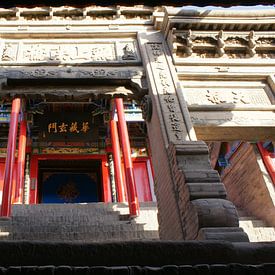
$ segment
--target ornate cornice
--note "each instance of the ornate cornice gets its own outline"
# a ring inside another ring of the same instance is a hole
[[[206,30],[210,31],[212,30],[217,31],[221,30],[238,31],[249,31],[253,30],[258,31],[266,31],[275,30],[275,9],[259,9],[251,7],[251,9],[242,10],[218,9],[204,9],[176,8],[166,7],[164,14],[163,23],[161,27],[166,36],[172,29],[183,30]]]
[[[175,56],[175,58],[213,58],[217,59],[221,58],[234,59],[275,59],[275,32],[258,32],[254,31],[246,32],[234,31],[236,32],[228,31],[194,31],[190,30],[184,31],[178,31],[173,29],[169,36],[170,47],[172,52]]]
[[[155,9],[154,8],[140,5],[140,6],[123,7],[123,6],[106,7],[96,6],[89,6],[81,8],[71,7],[66,6],[56,7],[51,7],[19,8],[9,8],[11,9],[0,8],[0,22],[6,22],[4,21],[12,22],[16,22],[20,21],[23,23],[34,23],[38,21],[42,22],[53,21],[59,21],[63,22],[70,21],[72,24],[77,21],[96,21],[98,22],[107,21],[106,23],[110,21],[128,20],[137,20],[141,22],[139,23],[144,23],[144,21],[151,21],[152,16]]]

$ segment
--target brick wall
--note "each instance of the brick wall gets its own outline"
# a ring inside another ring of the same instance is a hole
[[[243,143],[233,155],[230,160],[230,165],[226,167],[222,176],[222,180],[226,188],[229,200],[230,200],[239,208],[243,208],[248,214],[266,221],[268,225],[275,226],[275,208],[271,198],[259,166],[257,162],[257,158],[253,146],[248,143]]]
[[[165,240],[174,239],[182,239],[184,238],[181,225],[181,221],[176,197],[175,192],[174,184],[172,180],[169,161],[163,138],[163,134],[161,131],[161,127],[159,119],[157,115],[156,108],[157,108],[153,101],[153,113],[151,121],[147,123],[148,135],[150,141],[150,145],[152,156],[152,161],[154,169],[155,183],[155,191],[158,203],[158,208],[159,230],[160,238]]]
[[[183,234],[184,234],[184,239],[195,239],[197,235],[198,229],[198,218],[197,213],[195,209],[191,204],[190,195],[184,176],[183,171],[179,169],[176,152],[176,147],[170,144],[169,149],[169,159],[173,175],[175,187],[175,192],[177,199],[181,218]]]

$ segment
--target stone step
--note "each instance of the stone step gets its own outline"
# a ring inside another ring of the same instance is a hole
[[[274,228],[260,227],[258,228],[250,229],[246,230],[247,235],[248,234],[250,242],[274,242],[275,240],[275,232]]]
[[[261,220],[257,219],[253,219],[252,216],[249,220],[249,217],[245,217],[245,219],[240,218],[239,221],[240,226],[253,227],[251,228],[258,227],[267,227],[266,223]]]
[[[275,241],[275,228],[273,227],[268,227],[265,222],[261,221],[263,220],[256,219],[252,217],[241,217],[239,222],[239,226],[243,228],[243,229],[247,234],[249,238],[250,242],[260,242]]]
[[[39,241],[83,241],[88,242],[119,241],[142,240],[158,240],[159,238],[157,233],[153,231],[152,232],[148,231],[121,231],[117,232],[111,231],[103,233],[98,231],[93,231],[88,233],[76,232],[72,232],[70,233],[66,232],[62,234],[56,233],[47,234],[39,232],[35,232],[31,235],[27,234],[19,234],[15,233],[11,234],[9,238],[6,238],[6,240],[19,240],[34,241],[32,240]]]
[[[8,220],[0,220],[0,232],[9,233],[1,237],[10,240],[27,240],[76,241],[87,241],[92,242],[107,241],[142,240],[154,240],[159,239],[158,233],[157,208],[155,203],[140,203],[140,216],[133,219],[129,219],[129,209],[127,204],[119,203],[91,203],[89,204],[64,204],[14,205],[12,209],[12,217]]]

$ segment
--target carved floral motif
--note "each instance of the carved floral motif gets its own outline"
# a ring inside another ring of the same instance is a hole
[[[69,181],[69,182],[63,185],[57,190],[57,193],[65,202],[70,203],[68,202],[73,202],[79,195],[80,194],[74,182],[73,181]]]

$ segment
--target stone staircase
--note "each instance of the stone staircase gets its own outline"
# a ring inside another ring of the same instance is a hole
[[[243,229],[247,234],[249,238],[250,242],[270,242],[275,241],[275,228],[267,226],[265,222],[261,220],[254,217],[249,216],[244,210],[238,210],[239,218],[239,226],[243,228]]]
[[[157,208],[156,203],[152,202],[140,203],[140,216],[133,219],[129,219],[128,212],[128,205],[121,203],[99,203],[77,204],[48,204],[26,205],[13,205],[12,210],[12,217],[9,219],[0,219],[0,240],[28,240],[51,241],[84,241],[90,242],[113,241],[148,240],[155,240],[159,239],[158,231],[157,212]]]

